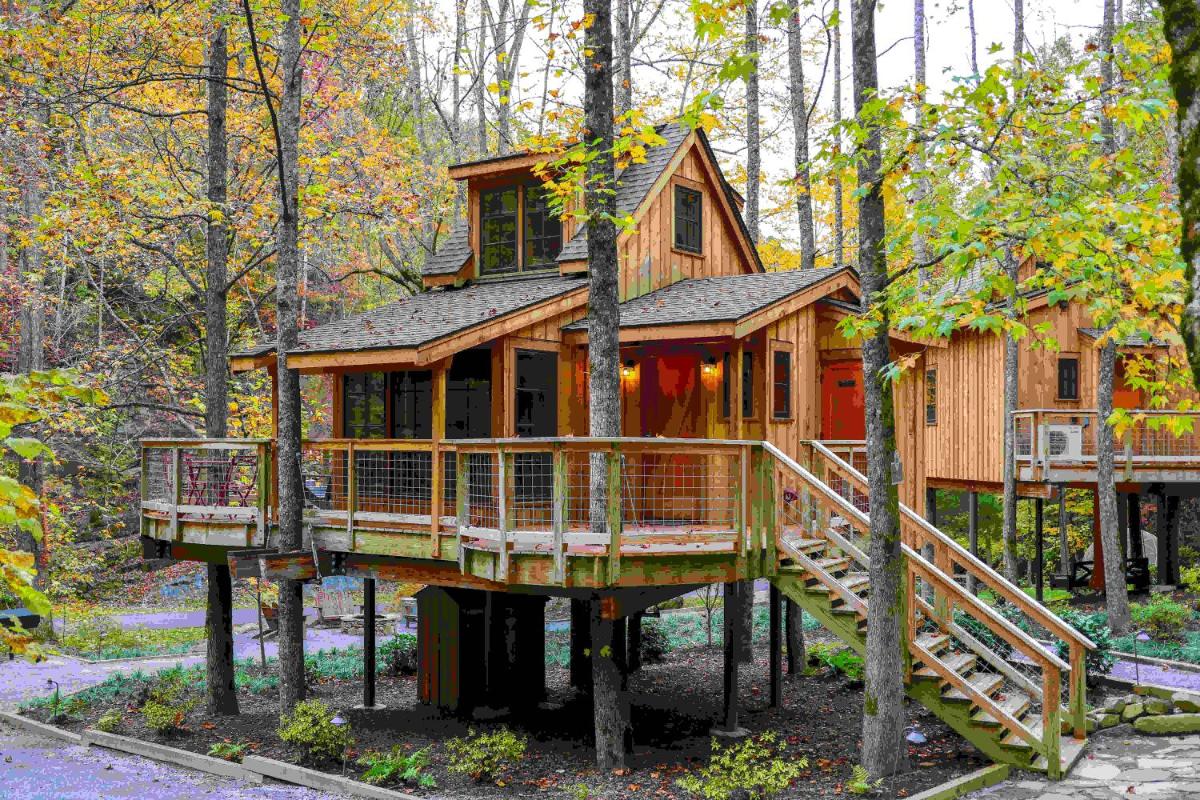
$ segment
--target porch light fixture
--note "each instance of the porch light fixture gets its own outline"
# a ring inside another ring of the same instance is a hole
[[[714,356],[710,355],[706,359],[701,366],[702,376],[710,378],[717,376],[717,361]]]
[[[621,377],[628,380],[634,378],[636,373],[636,367],[635,362],[631,359],[625,361],[621,369]]]

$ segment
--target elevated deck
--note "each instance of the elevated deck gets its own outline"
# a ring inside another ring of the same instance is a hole
[[[1115,425],[1113,454],[1118,482],[1142,484],[1165,483],[1200,483],[1200,413],[1135,409],[1120,412],[1121,420]],[[1088,484],[1096,482],[1099,420],[1096,410],[1024,409],[1013,413],[1016,438],[1017,478],[1024,482],[1060,484]]]

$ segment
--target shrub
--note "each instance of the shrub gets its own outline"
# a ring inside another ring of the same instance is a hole
[[[147,700],[142,707],[141,712],[147,728],[160,735],[167,735],[180,729],[187,712],[183,708],[175,707],[153,700]]]
[[[450,771],[467,775],[479,782],[487,780],[523,758],[527,745],[527,739],[503,727],[493,732],[478,734],[473,730],[469,730],[467,737],[454,738],[446,741],[446,749],[451,757]]]
[[[845,787],[851,794],[860,795],[868,794],[878,790],[884,781],[881,778],[873,782],[869,780],[869,775],[866,769],[860,765],[855,765],[852,769],[852,774],[850,779],[845,783]]]
[[[853,681],[863,681],[865,674],[865,668],[863,658],[847,648],[819,642],[810,646],[808,650],[810,663],[823,664],[838,673]]]
[[[1186,591],[1190,594],[1195,595],[1200,595],[1200,563],[1194,566],[1182,568],[1180,572],[1181,583]]]
[[[1096,644],[1096,649],[1087,654],[1085,664],[1088,683],[1094,682],[1099,677],[1107,674],[1115,662],[1115,658],[1112,654],[1112,635],[1107,623],[1107,617],[1103,612],[1090,614],[1073,611],[1067,611],[1060,615],[1062,619]],[[1069,659],[1069,648],[1066,642],[1056,641],[1057,655],[1064,660]]]
[[[123,714],[118,710],[114,709],[106,712],[99,717],[95,724],[95,728],[101,732],[110,733],[114,733],[121,728],[123,721]]]
[[[1130,609],[1132,619],[1136,626],[1144,630],[1156,639],[1171,640],[1177,641],[1182,640],[1184,631],[1192,616],[1192,610],[1164,595],[1157,595],[1147,603],[1132,605]]]
[[[701,769],[698,775],[690,775],[678,781],[679,786],[686,791],[705,800],[725,800],[737,792],[744,792],[757,800],[772,797],[785,789],[808,765],[807,759],[786,758],[777,742],[776,734],[768,732],[722,749],[714,738],[709,765]]]
[[[280,739],[290,745],[300,748],[308,759],[316,760],[341,758],[353,741],[348,724],[337,725],[333,723],[334,715],[324,702],[317,700],[307,700],[297,704],[292,714],[283,716],[278,731]]]
[[[643,619],[640,653],[642,662],[648,664],[661,663],[670,649],[670,643],[667,635],[662,626],[656,621]]]
[[[394,676],[415,674],[417,667],[417,640],[414,635],[401,633],[395,635],[379,647],[380,662],[379,671],[384,671]]]
[[[393,746],[389,752],[369,752],[358,759],[358,765],[369,767],[361,779],[368,783],[379,784],[395,780],[425,788],[433,788],[437,785],[432,776],[421,771],[429,764],[427,747],[410,754],[404,753],[400,746]]]
[[[209,749],[207,754],[211,757],[218,758],[232,762],[241,763],[248,746],[244,743],[235,743],[227,740],[220,742],[214,743]]]

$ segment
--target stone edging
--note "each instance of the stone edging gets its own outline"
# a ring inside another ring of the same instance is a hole
[[[15,712],[3,711],[0,715],[0,720],[15,727],[23,729],[29,732],[61,740],[73,744],[83,744],[82,739],[80,735],[49,724],[43,723],[21,715]]]
[[[183,659],[201,656],[204,652],[203,648],[195,647],[193,649],[180,653],[161,655],[136,656],[127,658],[93,659],[61,652],[54,653],[52,657],[58,657],[89,665],[98,665],[120,663],[133,663],[162,660]]]
[[[88,746],[95,745],[220,776],[229,777],[253,783],[263,783],[262,775],[247,769],[237,763],[153,742],[103,732],[88,728],[82,734],[83,744]]]
[[[1008,778],[1012,768],[1007,764],[994,764],[951,780],[912,796],[909,800],[953,800],[971,792],[992,786]]]
[[[349,778],[333,775],[280,761],[251,755],[244,758],[242,766],[246,769],[266,777],[319,790],[328,791],[374,800],[421,800],[415,796],[371,785]]]

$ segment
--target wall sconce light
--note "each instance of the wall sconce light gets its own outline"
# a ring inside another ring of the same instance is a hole
[[[707,378],[714,378],[717,374],[717,361],[715,357],[710,355],[706,359],[701,366],[701,375]]]
[[[630,380],[634,378],[636,374],[636,367],[635,362],[631,359],[625,361],[621,369],[621,376],[623,379]]]

